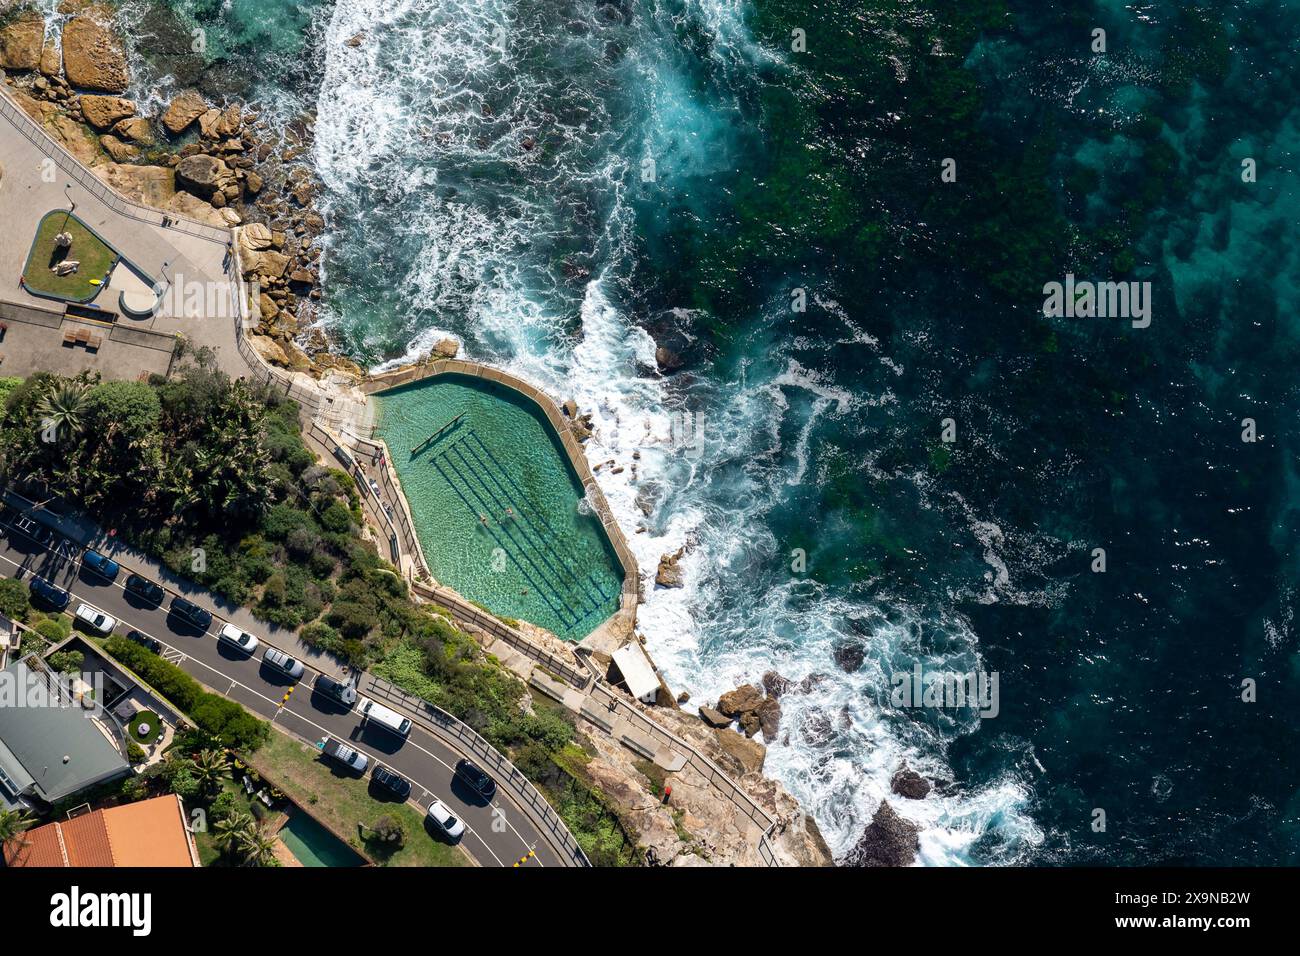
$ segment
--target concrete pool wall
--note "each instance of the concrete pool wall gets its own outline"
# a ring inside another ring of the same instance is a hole
[[[527,399],[539,409],[567,459],[602,527],[612,554],[621,568],[622,576],[618,611],[590,634],[587,641],[600,634],[613,621],[622,621],[629,635],[639,599],[639,568],[622,532],[591,470],[582,447],[573,434],[563,413],[550,396],[526,381],[499,369],[478,363],[455,359],[441,359],[376,375],[359,386],[368,396],[442,375],[455,375],[479,379],[502,386]],[[418,555],[423,572],[434,578],[417,540],[413,553]],[[393,459],[390,452],[387,456],[389,470]],[[378,438],[372,437],[368,441],[382,445]]]

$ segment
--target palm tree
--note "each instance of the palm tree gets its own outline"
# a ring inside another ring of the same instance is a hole
[[[35,821],[28,811],[21,809],[0,811],[0,843],[5,843],[20,838],[21,834],[31,827]],[[25,841],[20,841],[20,845],[25,845]]]
[[[72,434],[79,432],[82,426],[81,415],[88,386],[86,382],[78,380],[69,380],[59,383],[42,397],[34,409],[39,417],[42,431],[52,429],[56,442],[61,432],[65,429]]]
[[[249,813],[237,811],[216,822],[214,826],[215,835],[214,842],[223,853],[234,854],[242,844],[244,834],[256,829],[256,822]]]
[[[240,833],[239,850],[243,866],[264,867],[273,865],[275,858],[275,847],[277,839],[264,823],[258,823]]]
[[[194,776],[198,781],[202,790],[206,793],[215,793],[220,787],[223,779],[231,767],[225,751],[210,748],[199,751],[191,761]]]

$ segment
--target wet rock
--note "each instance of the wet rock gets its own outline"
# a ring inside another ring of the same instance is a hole
[[[679,705],[683,705],[689,702],[690,698],[690,693],[684,690],[677,695],[677,702]]]
[[[803,678],[798,685],[801,693],[807,694],[824,683],[829,679],[826,674],[818,673],[811,673]]]
[[[62,68],[62,54],[59,41],[55,38],[49,38],[44,43],[41,53],[39,68],[40,72],[47,77],[54,78],[60,77]]]
[[[187,90],[174,97],[162,117],[163,126],[173,135],[179,135],[209,109],[208,104],[197,91]]]
[[[904,764],[895,774],[891,782],[891,788],[893,792],[909,799],[924,799],[932,789],[931,783],[918,773]]]
[[[661,556],[656,573],[656,585],[667,588],[680,588],[684,586],[684,572],[680,569],[679,562],[685,550],[683,546],[675,552]]]
[[[88,16],[75,16],[63,27],[62,46],[64,71],[69,83],[76,88],[115,93],[125,92],[130,82],[124,44],[111,28]]]
[[[460,348],[460,344],[458,340],[449,336],[441,339],[433,345],[431,352],[433,356],[442,359],[454,359],[459,352]]]
[[[782,711],[779,703],[775,698],[769,697],[764,699],[757,709],[756,713],[760,728],[766,741],[771,742],[777,739]]]
[[[865,648],[860,642],[849,640],[841,640],[835,642],[832,648],[832,655],[838,667],[847,673],[854,673],[860,669],[865,659]]]
[[[887,802],[882,802],[858,841],[842,859],[841,865],[852,867],[907,866],[914,862],[919,846],[919,826],[899,816]]]
[[[90,94],[80,96],[80,108],[85,121],[94,128],[101,131],[109,130],[120,121],[134,116],[136,111],[136,103],[132,100],[114,96]]]
[[[707,706],[701,706],[699,709],[699,715],[702,721],[710,726],[717,728],[722,728],[729,727],[733,722],[732,718],[726,716],[715,709]]]
[[[668,374],[678,371],[685,366],[685,361],[679,354],[663,346],[658,346],[655,352],[655,360],[660,372]]]
[[[762,685],[767,695],[774,699],[778,699],[793,687],[793,682],[773,670],[765,672],[762,677]]]
[[[39,11],[25,10],[0,27],[0,68],[17,72],[24,72],[37,69],[41,63],[44,35],[44,17]]]
[[[804,741],[811,746],[820,747],[830,742],[834,735],[834,728],[832,720],[821,708],[813,708],[803,714],[799,721],[799,732]]]

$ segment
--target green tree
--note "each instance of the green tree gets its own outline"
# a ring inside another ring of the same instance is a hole
[[[58,440],[69,434],[74,435],[80,432],[83,424],[82,419],[86,395],[89,389],[88,383],[82,379],[60,381],[38,401],[35,410],[39,418],[39,426],[44,431],[52,432]]]
[[[13,810],[0,810],[0,843],[4,843],[17,838],[33,825],[35,821],[28,811],[19,809]]]
[[[230,763],[225,752],[218,749],[206,748],[194,756],[191,762],[192,772],[199,785],[200,791],[205,794],[215,794],[220,788],[223,780],[229,771]]]

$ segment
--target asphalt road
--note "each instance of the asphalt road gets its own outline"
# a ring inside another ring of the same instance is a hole
[[[71,593],[70,613],[83,601],[116,618],[118,634],[135,628],[164,644],[162,656],[214,691],[233,700],[296,737],[315,744],[328,735],[348,742],[371,759],[367,774],[378,763],[388,765],[413,783],[412,801],[423,811],[434,796],[444,801],[467,826],[460,844],[481,865],[555,866],[564,865],[531,821],[501,786],[489,805],[455,777],[452,769],[462,755],[416,724],[405,742],[380,727],[362,727],[357,716],[311,689],[319,672],[308,663],[304,677],[296,682],[261,665],[261,654],[269,644],[263,634],[257,634],[262,643],[251,659],[216,641],[222,622],[215,601],[188,591],[186,597],[215,613],[210,631],[201,632],[167,613],[174,592],[170,587],[161,607],[154,608],[124,590],[126,567],[111,584],[80,563],[81,548],[57,535],[49,548],[43,548],[12,527],[13,513],[0,517],[0,574],[25,580],[37,574]],[[442,838],[429,827],[429,840]]]

